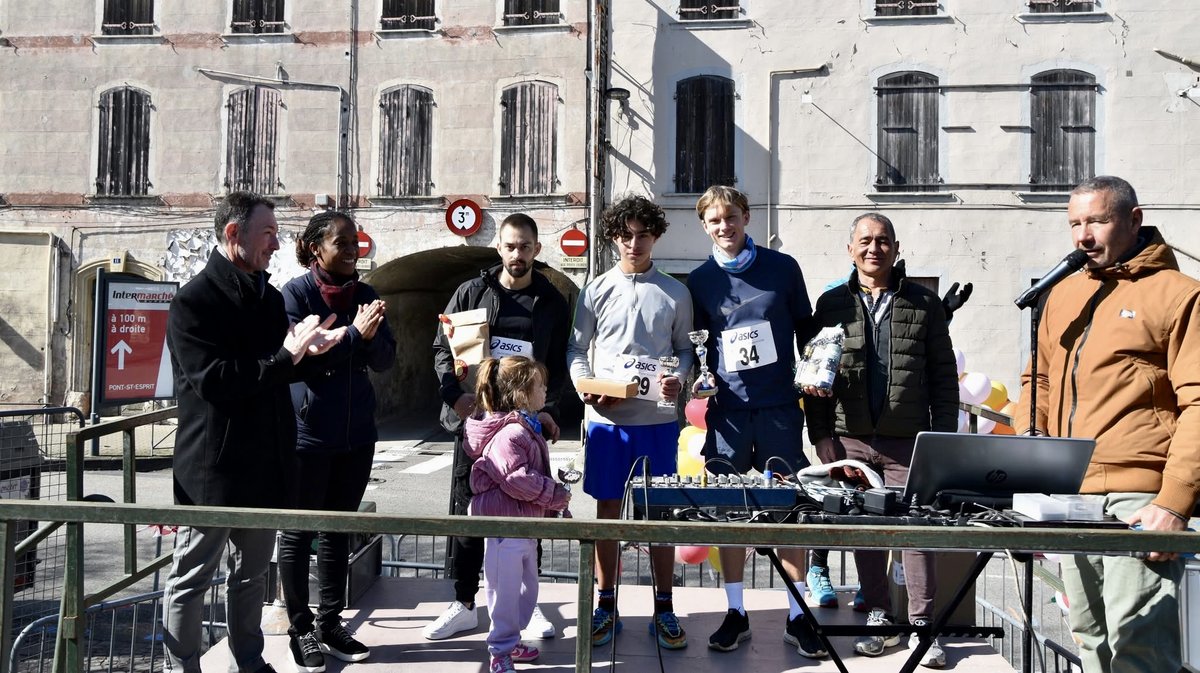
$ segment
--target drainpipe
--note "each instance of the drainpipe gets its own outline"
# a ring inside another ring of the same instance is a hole
[[[307,82],[214,70],[196,66],[193,70],[211,79],[224,80],[242,83],[269,84],[286,89],[301,89],[335,91],[339,93],[338,116],[338,152],[336,173],[337,177],[336,204],[341,204],[343,196],[343,188],[344,178],[343,167],[346,163],[347,143],[347,113],[342,111],[348,109],[348,93],[341,85]]]
[[[773,249],[775,237],[773,223],[773,208],[775,189],[773,171],[775,160],[776,125],[778,118],[776,88],[778,79],[787,76],[806,76],[823,75],[828,72],[828,65],[824,64],[814,67],[769,71],[768,94],[769,107],[768,130],[767,175],[766,230],[766,247]]]
[[[48,314],[46,324],[43,373],[43,388],[42,403],[48,405],[52,404],[50,397],[52,393],[53,371],[53,341],[54,329],[58,315],[60,284],[60,277],[58,260],[59,246],[57,237],[52,233],[46,232],[48,239],[48,257],[49,289]]]

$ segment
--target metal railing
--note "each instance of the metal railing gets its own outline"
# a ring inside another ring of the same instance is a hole
[[[522,537],[579,541],[578,573],[578,614],[590,614],[594,605],[592,560],[596,541],[627,540],[663,544],[748,545],[759,547],[797,546],[836,549],[872,548],[1058,551],[1082,553],[1175,552],[1200,552],[1200,536],[1195,533],[1111,530],[1085,531],[1073,530],[956,528],[950,536],[944,527],[861,526],[840,528],[807,525],[773,526],[726,523],[686,523],[557,519],[535,520],[504,517],[406,517],[367,513],[345,513],[249,508],[193,507],[163,508],[132,504],[56,503],[0,501],[0,577],[10,577],[16,520],[64,521],[68,528],[67,570],[55,654],[55,672],[80,671],[84,654],[82,620],[86,606],[97,598],[83,596],[83,561],[82,528],[85,523],[105,523],[132,526],[153,522],[185,526],[302,530],[336,530],[361,533]],[[591,665],[591,644],[585,637],[576,644],[576,667],[585,670]],[[5,585],[5,600],[11,600],[11,585]]]

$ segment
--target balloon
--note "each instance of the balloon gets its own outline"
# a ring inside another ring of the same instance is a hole
[[[972,405],[980,405],[987,399],[991,391],[991,381],[989,377],[984,374],[975,372],[965,374],[959,384],[960,400]]]
[[[991,385],[991,389],[989,394],[983,404],[993,409],[1002,409],[1008,402],[1008,391],[1005,385],[1001,382],[992,380]]]
[[[703,459],[703,450],[706,439],[705,433],[701,433],[693,436],[687,441],[686,452],[690,455],[698,459]]]
[[[691,455],[685,450],[679,452],[677,459],[677,474],[684,476],[699,476],[704,468],[704,463],[703,459]]]
[[[980,416],[977,420],[977,430],[978,434],[990,434],[996,426],[996,422],[990,419]],[[983,408],[988,408],[985,404]]]
[[[1015,435],[1015,429],[1008,425],[997,423],[990,434],[997,435]]]
[[[956,362],[956,367],[959,378],[961,378],[965,371],[965,354],[961,349],[955,348],[953,350]]]
[[[708,558],[710,547],[704,546],[676,546],[675,551],[676,562],[686,564],[700,564]]]
[[[719,550],[719,548],[715,546],[709,548],[709,551],[707,559],[710,565],[715,571],[719,573],[723,572],[722,567]]]
[[[958,428],[957,432],[964,433],[968,431],[969,427],[969,415],[964,411],[960,410],[958,420]]]
[[[681,429],[678,439],[678,449],[680,453],[684,453],[688,451],[692,438],[698,436],[703,438],[706,434],[704,430],[693,426],[689,426]]]
[[[1015,416],[1017,407],[1015,402],[1009,401],[1004,406],[1000,408],[1000,413],[1010,416]]]
[[[701,429],[707,429],[705,418],[708,402],[708,398],[693,398],[686,403],[685,408],[685,416],[687,420],[691,425]]]

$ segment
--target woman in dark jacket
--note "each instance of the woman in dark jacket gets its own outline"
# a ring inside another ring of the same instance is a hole
[[[283,289],[286,310],[292,322],[314,313],[323,318],[336,313],[335,326],[348,326],[344,339],[327,353],[302,360],[301,381],[290,386],[298,429],[297,451],[299,508],[356,512],[369,478],[377,435],[374,419],[376,400],[367,370],[383,371],[394,365],[396,344],[385,317],[386,306],[372,287],[359,281],[355,265],[357,258],[357,227],[348,214],[325,211],[312,217],[296,246],[297,261],[311,271],[288,282]],[[280,575],[290,623],[291,652],[299,673],[324,672],[324,653],[345,661],[360,661],[368,657],[369,649],[349,635],[341,623],[349,552],[348,534],[337,532],[284,531],[279,544]],[[308,605],[309,552],[315,535],[318,540],[319,607],[315,618]]]

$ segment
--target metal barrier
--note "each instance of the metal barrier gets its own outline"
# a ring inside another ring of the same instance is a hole
[[[1172,552],[1200,552],[1200,534],[1185,532],[1115,531],[1088,531],[1085,536],[1073,530],[960,528],[948,536],[945,527],[864,526],[843,529],[808,525],[778,526],[557,519],[534,520],[503,517],[404,517],[374,514],[244,508],[190,507],[164,509],[133,504],[53,503],[2,501],[0,507],[3,552],[0,556],[0,576],[7,577],[12,572],[14,522],[21,520],[63,521],[80,532],[84,523],[112,523],[134,526],[151,522],[188,526],[210,526],[266,529],[333,530],[362,533],[491,536],[578,540],[578,614],[589,614],[593,608],[592,561],[595,543],[602,540],[630,540],[664,544],[745,545],[766,547],[795,546],[837,549],[888,548],[1059,551],[1086,553],[1167,551]],[[67,535],[67,568],[54,669],[59,672],[81,670],[83,658],[83,620],[85,601],[82,593],[83,557],[82,535]],[[587,639],[580,639],[576,651],[576,668],[587,670],[591,662],[591,647]],[[11,600],[11,587],[5,587],[5,600]]]
[[[67,499],[65,458],[68,453],[67,430],[83,425],[83,413],[76,408],[55,407],[0,411],[0,499],[61,501]],[[6,597],[0,642],[13,642],[13,646],[0,648],[3,658],[15,660],[40,657],[42,652],[31,645],[26,648],[18,642],[6,640],[27,629],[33,629],[57,615],[62,588],[62,576],[65,560],[65,539],[63,531],[51,522],[39,527],[38,519],[12,521],[11,534],[15,545],[11,576],[5,575],[4,582],[10,593]]]

